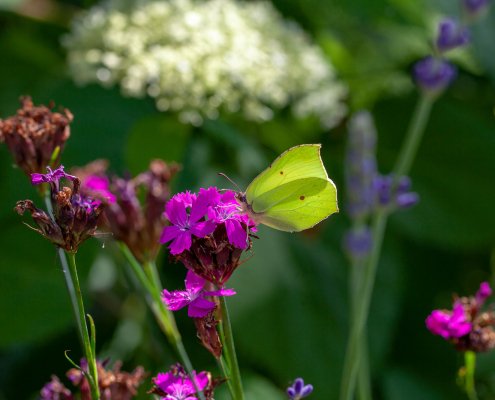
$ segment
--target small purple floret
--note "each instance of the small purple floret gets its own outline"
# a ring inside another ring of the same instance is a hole
[[[200,277],[193,272],[189,270],[186,277],[185,282],[186,290],[169,292],[168,290],[163,290],[162,297],[169,310],[176,311],[185,307],[188,306],[188,316],[192,318],[202,318],[206,316],[217,307],[214,302],[206,299],[205,296],[231,296],[237,293],[232,289],[221,289],[214,291],[208,291],[204,290],[204,287],[206,280]]]
[[[447,18],[440,22],[438,35],[436,43],[437,49],[442,53],[455,48],[464,46],[469,43],[470,39],[469,32],[467,28],[463,26],[457,21],[451,18]]]
[[[292,385],[288,387],[286,392],[290,400],[299,400],[304,398],[310,395],[313,391],[313,386],[310,384],[305,385],[303,379],[301,378],[297,378]]]
[[[453,311],[434,310],[426,319],[426,326],[433,334],[441,336],[447,340],[464,336],[470,332],[472,328],[472,324],[467,320],[465,311],[463,305],[459,302],[454,305]]]
[[[65,173],[63,164],[58,168],[54,170],[47,166],[47,174],[33,173],[31,175],[31,181],[33,185],[38,185],[44,183],[53,183],[58,184],[59,180],[63,178],[73,181],[77,178],[75,176]]]
[[[444,59],[429,56],[419,61],[414,65],[413,70],[414,79],[416,83],[423,91],[432,95],[436,95],[446,89],[456,76],[456,68]]]
[[[368,255],[371,249],[372,243],[372,237],[371,230],[367,227],[361,229],[351,230],[346,233],[344,240],[344,248],[346,252],[350,258],[359,260],[362,259]]]

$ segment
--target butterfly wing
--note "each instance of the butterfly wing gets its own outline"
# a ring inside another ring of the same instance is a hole
[[[253,215],[253,219],[258,222],[283,231],[295,232],[310,228],[330,215],[338,211],[336,187],[328,177],[320,156],[320,145],[302,145],[291,148],[280,156],[247,187],[246,194],[246,200]]]
[[[305,145],[295,146],[281,154],[278,158],[273,161],[271,165],[256,177],[248,187],[245,194],[247,202],[253,207],[253,211],[261,212],[255,209],[254,200],[274,188],[302,178],[314,177],[329,180],[328,176],[322,162],[320,155],[321,144],[303,144]]]
[[[264,194],[259,198],[255,199],[255,203],[258,209],[264,210],[255,215],[258,222],[276,229],[290,232],[301,231],[312,227],[330,215],[338,211],[336,189],[332,181],[311,177],[296,180],[286,184],[279,186]]]

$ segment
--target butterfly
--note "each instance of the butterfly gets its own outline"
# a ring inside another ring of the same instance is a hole
[[[320,155],[321,144],[304,144],[290,148],[273,161],[271,165],[256,177],[248,186],[245,192],[239,192],[237,196],[242,212],[246,214],[256,223],[260,223],[281,231],[296,232],[311,228],[332,214],[338,212],[337,191],[335,184],[329,179]]]

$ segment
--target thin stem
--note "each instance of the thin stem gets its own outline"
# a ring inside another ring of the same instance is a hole
[[[472,351],[467,351],[464,353],[465,361],[465,389],[468,396],[469,400],[478,400],[478,398],[475,386],[475,377],[476,357],[476,353]]]
[[[352,400],[354,396],[359,365],[361,360],[360,349],[368,315],[375,279],[387,222],[388,214],[383,210],[378,210],[374,216],[372,224],[372,233],[373,243],[370,255],[365,264],[360,292],[351,321],[351,330],[346,352],[340,396],[340,400]],[[422,94],[419,100],[414,112],[407,132],[392,173],[395,185],[400,177],[408,174],[416,155],[435,99]]]
[[[200,400],[205,400],[204,395],[198,388],[192,374],[193,367],[182,340],[182,338],[176,324],[174,316],[168,309],[163,302],[161,296],[162,287],[156,266],[154,262],[147,262],[142,265],[139,263],[130,250],[124,243],[120,242],[119,247],[122,253],[128,262],[133,272],[140,284],[149,308],[151,309],[160,328],[165,335],[173,350],[181,363],[191,378]]]
[[[226,364],[227,363],[222,354],[220,358],[216,358],[218,366],[221,371],[223,376],[226,380],[227,385],[232,398],[234,398],[235,394],[234,387],[233,389],[232,383],[229,378],[230,374],[230,373]]]
[[[82,328],[80,333],[83,341],[83,348],[88,366],[88,380],[90,385],[92,398],[94,400],[100,399],[100,396],[98,384],[98,374],[95,354],[93,352],[92,347],[92,343],[90,339],[87,325],[82,294],[79,283],[75,258],[75,254],[66,252],[66,255],[69,261],[68,265],[71,279],[77,301],[77,317],[79,321],[79,324]]]
[[[222,296],[219,297],[222,316],[222,321],[221,321],[224,339],[224,351],[226,354],[227,359],[229,363],[230,379],[232,383],[233,391],[233,400],[244,400],[244,396],[240,372],[236,354],[230,318],[225,298]]]

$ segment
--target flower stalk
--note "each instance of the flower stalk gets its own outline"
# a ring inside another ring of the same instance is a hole
[[[356,292],[361,293],[352,309],[351,328],[349,339],[346,351],[340,397],[341,400],[353,400],[355,391],[360,363],[363,357],[361,349],[375,280],[389,213],[383,209],[379,209],[372,218],[372,246],[369,256],[364,263],[364,268],[360,283],[354,283],[353,286],[359,288]],[[422,94],[416,107],[397,160],[392,172],[392,187],[396,187],[400,178],[408,174],[417,153],[435,98],[427,94]]]
[[[71,282],[77,302],[77,312],[78,326],[83,327],[80,329],[80,333],[83,343],[83,348],[88,367],[87,376],[91,391],[91,396],[93,400],[99,400],[100,396],[98,382],[98,374],[95,351],[94,330],[93,328],[91,334],[91,340],[86,321],[86,317],[82,295],[79,283],[75,258],[75,253],[65,252],[68,260],[68,268]]]
[[[478,400],[478,398],[475,386],[475,376],[476,358],[476,354],[473,350],[464,352],[465,364],[465,389],[469,400]]]
[[[222,318],[221,323],[222,333],[221,337],[223,342],[223,347],[225,356],[230,374],[229,379],[231,383],[230,387],[233,400],[244,400],[244,394],[242,384],[241,376],[236,353],[232,330],[229,313],[226,301],[224,297],[219,297]]]
[[[121,251],[131,268],[133,273],[141,285],[141,289],[144,294],[149,307],[152,311],[155,318],[165,336],[172,347],[178,358],[195,385],[196,383],[192,376],[193,367],[184,345],[173,315],[163,302],[161,298],[161,294],[162,286],[158,274],[155,263],[150,260],[141,265],[134,256],[128,247],[123,242],[119,242],[119,247]],[[204,396],[202,392],[197,390],[198,395],[200,400],[204,400]]]

